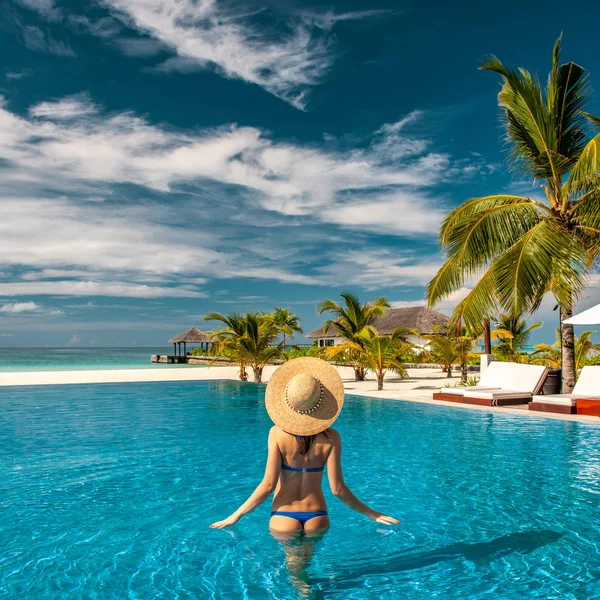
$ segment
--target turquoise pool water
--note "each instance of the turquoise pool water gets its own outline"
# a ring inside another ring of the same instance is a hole
[[[132,369],[147,368],[160,369],[165,367],[174,368],[205,368],[195,365],[151,364],[151,354],[173,354],[173,346],[167,347],[128,348],[0,348],[0,372],[13,371],[83,370],[114,369]]]
[[[583,599],[600,597],[600,428],[588,425],[402,402],[349,398],[337,425],[344,441],[344,464],[347,482],[361,499],[402,519],[401,527],[387,530],[348,509],[328,494],[332,528],[316,546],[303,583],[292,584],[280,544],[267,531],[269,504],[265,504],[228,531],[209,530],[209,522],[226,516],[252,491],[262,474],[269,421],[262,402],[263,387],[233,382],[195,382],[7,388],[0,391],[0,597],[36,599],[290,599],[301,597],[368,600],[407,599]]]

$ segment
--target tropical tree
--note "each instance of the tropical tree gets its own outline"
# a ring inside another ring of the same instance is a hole
[[[503,83],[498,99],[505,121],[511,163],[536,182],[542,182],[543,201],[507,193],[470,199],[450,213],[443,222],[438,239],[447,259],[427,288],[428,303],[433,305],[462,287],[473,277],[480,278],[454,311],[453,321],[463,320],[470,327],[499,312],[514,314],[536,311],[546,293],[551,293],[560,307],[562,327],[563,391],[570,392],[575,383],[575,352],[573,327],[562,322],[571,315],[574,301],[580,296],[600,251],[600,134],[590,139],[587,128],[600,126],[600,119],[583,111],[589,99],[589,81],[587,71],[573,63],[559,64],[560,38],[555,44],[551,69],[546,86],[526,70],[508,68],[495,57],[487,59],[480,68],[500,74]]]
[[[332,317],[325,322],[324,330],[337,331],[339,336],[343,337],[346,341],[354,343],[358,346],[363,346],[364,340],[357,335],[366,327],[372,327],[379,316],[380,318],[391,305],[383,296],[366,304],[361,304],[356,296],[348,292],[341,292],[341,296],[344,301],[343,305],[331,299],[324,300],[317,307],[317,314],[330,313]],[[346,353],[340,356],[354,369],[356,381],[361,381],[365,379],[365,370],[367,365],[363,355],[354,349],[348,348]]]
[[[440,364],[448,377],[452,377],[452,367],[455,363],[460,365],[462,383],[466,383],[468,376],[468,361],[478,356],[478,353],[474,352],[476,346],[486,333],[481,326],[477,330],[470,329],[465,326],[457,326],[450,328],[438,325],[434,327],[434,331],[440,331],[430,338],[428,342],[429,349],[426,351],[429,359]],[[491,340],[502,340],[510,338],[512,334],[506,330],[500,328],[489,331]]]
[[[327,358],[331,360],[345,353],[352,352],[361,357],[375,374],[377,381],[377,389],[382,391],[385,373],[391,370],[402,377],[408,376],[404,365],[407,356],[413,345],[406,341],[406,336],[415,332],[404,328],[396,328],[391,335],[379,335],[372,326],[366,326],[357,334],[353,340],[346,340],[341,344],[327,348],[326,353]]]
[[[442,371],[447,373],[448,378],[452,378],[452,366],[459,362],[459,355],[456,344],[452,336],[445,334],[441,334],[431,337],[428,342],[427,359],[431,362],[437,363],[442,367]]]
[[[270,362],[281,357],[281,349],[279,345],[273,345],[278,335],[278,330],[274,325],[271,315],[263,315],[248,313],[245,317],[245,330],[244,335],[238,340],[238,346],[240,354],[253,371],[254,382],[261,383],[264,366]]]
[[[275,308],[275,312],[271,313],[271,317],[273,324],[282,336],[283,337],[282,344],[284,351],[286,346],[286,336],[293,337],[295,333],[303,333],[298,316],[292,312],[290,308]]]
[[[227,357],[239,363],[240,367],[240,379],[247,380],[245,368],[247,364],[253,371],[254,381],[258,383],[262,382],[262,373],[265,365],[281,356],[281,347],[275,343],[279,331],[275,325],[272,314],[247,313],[243,316],[236,313],[227,316],[214,312],[205,316],[205,320],[217,320],[223,322],[226,326],[211,332],[216,341],[211,350],[214,354]]]
[[[526,320],[519,315],[512,315],[500,314],[497,320],[498,327],[503,330],[510,332],[512,336],[500,339],[493,349],[494,353],[502,360],[517,362],[527,359],[528,356],[525,350],[532,332],[542,326],[542,322],[536,322],[528,326]]]
[[[545,365],[552,368],[561,368],[561,356],[560,329],[557,329],[557,340],[553,345],[543,344],[534,345],[536,351],[532,355],[532,362]],[[578,370],[583,367],[591,355],[597,355],[600,351],[600,344],[594,344],[590,338],[596,331],[586,331],[575,337],[574,341],[575,349],[575,368]]]
[[[215,340],[210,349],[211,354],[217,356],[224,356],[239,364],[239,376],[242,381],[246,381],[248,377],[246,370],[245,356],[239,352],[239,341],[245,333],[246,327],[246,323],[244,317],[238,313],[233,313],[229,315],[224,315],[217,312],[212,312],[203,317],[208,321],[220,321],[224,326],[212,332]]]

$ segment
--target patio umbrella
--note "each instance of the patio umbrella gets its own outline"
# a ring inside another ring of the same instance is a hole
[[[566,324],[577,325],[591,325],[600,324],[600,304],[592,307],[591,308],[571,317],[571,318],[565,320],[562,322]]]

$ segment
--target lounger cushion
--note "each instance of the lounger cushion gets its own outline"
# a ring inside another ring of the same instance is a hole
[[[479,391],[477,390],[485,391],[497,389],[501,389],[498,387],[481,386],[477,385],[478,386],[460,387],[446,387],[440,389],[440,393],[454,395],[459,396],[463,396],[466,391]]]
[[[540,365],[532,365],[509,362],[492,361],[482,374],[479,382],[479,386],[491,389],[502,389],[527,392],[532,394],[540,391],[547,373],[547,368]]]
[[[517,390],[493,390],[489,391],[482,391],[476,392],[472,391],[468,391],[462,396],[465,398],[478,398],[491,400],[505,398],[523,398],[524,401],[529,401],[531,394],[529,393]]]
[[[600,397],[600,366],[587,366],[583,368],[572,393],[575,395],[584,396]]]
[[[554,404],[558,405],[575,406],[576,402],[576,397],[571,394],[559,394],[555,395],[534,395],[531,402],[535,403]]]

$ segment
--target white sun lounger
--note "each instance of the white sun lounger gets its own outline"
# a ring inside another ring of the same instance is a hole
[[[456,396],[462,396],[466,390],[472,391],[476,391],[480,390],[484,391],[498,389],[502,389],[502,382],[506,380],[506,376],[510,374],[511,365],[517,364],[515,363],[492,361],[481,376],[479,382],[476,386],[466,387],[444,387],[440,389],[440,394],[448,394]]]
[[[449,391],[458,388],[443,388],[440,393],[434,395],[434,399],[448,400],[490,406],[497,406],[515,404],[523,404],[529,402],[533,394],[539,393],[542,388],[549,370],[544,366],[502,362],[495,361],[490,364],[482,376],[483,386],[462,387],[462,394],[457,394]],[[492,373],[488,376],[490,369]]]
[[[582,370],[573,391],[569,394],[537,395],[533,396],[532,401],[529,405],[529,409],[546,412],[551,412],[563,414],[575,414],[577,411],[577,399],[600,401],[600,366],[586,366]]]

